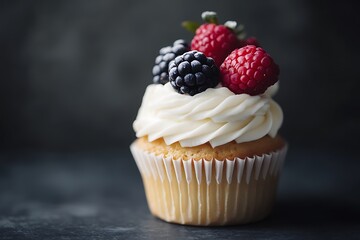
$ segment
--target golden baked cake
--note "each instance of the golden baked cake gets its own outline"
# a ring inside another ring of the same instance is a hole
[[[263,219],[270,213],[275,199],[277,184],[286,153],[287,145],[284,139],[277,134],[283,120],[283,114],[281,108],[272,98],[278,89],[279,68],[272,58],[259,44],[255,38],[243,38],[245,32],[233,21],[229,21],[222,25],[218,23],[216,12],[204,12],[201,17],[206,21],[202,25],[190,22],[183,23],[186,28],[196,31],[190,45],[184,40],[177,40],[170,46],[161,48],[153,69],[153,82],[146,89],[140,109],[133,125],[137,138],[132,144],[130,148],[141,174],[149,207],[152,214],[165,221],[187,225],[212,226],[249,223]]]

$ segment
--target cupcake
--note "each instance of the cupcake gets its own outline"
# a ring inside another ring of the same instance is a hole
[[[255,38],[243,39],[238,37],[244,35],[233,21],[221,25],[217,23],[216,13],[207,11],[201,15],[206,22],[201,25],[188,22],[184,24],[188,29],[196,30],[190,46],[183,40],[177,40],[171,45],[160,50],[153,69],[153,82],[146,89],[140,109],[133,125],[137,138],[130,146],[131,151],[141,174],[150,211],[155,216],[165,221],[187,225],[208,226],[242,224],[260,220],[269,215],[275,199],[277,184],[287,149],[286,141],[277,134],[283,120],[282,108],[272,99],[278,88],[279,67],[265,50],[259,46]]]

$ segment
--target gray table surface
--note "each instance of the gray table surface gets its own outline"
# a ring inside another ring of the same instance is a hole
[[[209,228],[184,226],[166,223],[151,216],[147,207],[141,179],[129,151],[110,153],[82,153],[60,154],[43,153],[39,154],[0,154],[0,239],[88,239],[218,239],[360,239],[360,179],[359,175],[360,163],[355,155],[316,152],[302,149],[290,149],[280,183],[276,205],[271,216],[261,222],[239,226]]]

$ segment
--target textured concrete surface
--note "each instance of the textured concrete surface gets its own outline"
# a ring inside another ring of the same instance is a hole
[[[360,239],[360,197],[359,192],[360,178],[357,172],[360,167],[359,162],[349,161],[356,156],[332,154],[302,150],[290,149],[280,183],[276,206],[271,216],[263,221],[257,223],[239,226],[208,228],[183,226],[166,223],[151,216],[147,207],[140,176],[133,160],[129,153],[95,154],[57,154],[1,155],[0,184],[0,239],[123,239]],[[342,165],[333,164],[334,158],[343,161]]]

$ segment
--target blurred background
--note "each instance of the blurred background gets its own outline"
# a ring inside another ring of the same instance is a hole
[[[356,1],[341,1],[279,0],[275,1],[245,0],[222,1],[214,0],[199,1],[187,0],[177,1],[155,0],[151,1],[79,0],[48,1],[42,0],[14,1],[0,1],[0,239],[131,239],[147,236],[151,239],[171,239],[175,236],[184,239],[200,236],[207,239],[217,233],[216,239],[230,239],[235,236],[245,239],[281,237],[285,239],[324,239],[358,239],[360,232],[360,208],[359,147],[360,126],[359,21]],[[197,228],[183,228],[158,221],[149,214],[139,173],[128,147],[135,138],[132,126],[147,85],[152,83],[151,71],[159,49],[181,38],[191,41],[192,35],[181,28],[180,23],[185,20],[201,21],[200,15],[205,9],[218,12],[220,22],[235,20],[244,25],[248,36],[255,36],[280,66],[280,90],[274,98],[283,108],[285,118],[280,133],[291,143],[280,186],[274,213],[267,221],[241,227],[205,230]]]
[[[283,108],[285,117],[281,133],[293,147],[313,148],[334,151],[357,151],[360,129],[359,98],[359,40],[356,1],[332,1],[326,4],[316,1],[183,1],[170,2],[165,0],[147,1],[0,1],[0,98],[1,109],[0,126],[0,147],[2,152],[41,151],[50,152],[126,150],[135,137],[132,126],[146,86],[152,82],[151,70],[159,49],[182,37],[191,42],[192,35],[181,28],[180,23],[184,20],[201,21],[200,15],[203,10],[217,11],[221,22],[236,20],[244,25],[248,36],[256,36],[262,45],[273,57],[281,67],[281,87],[276,99]]]

